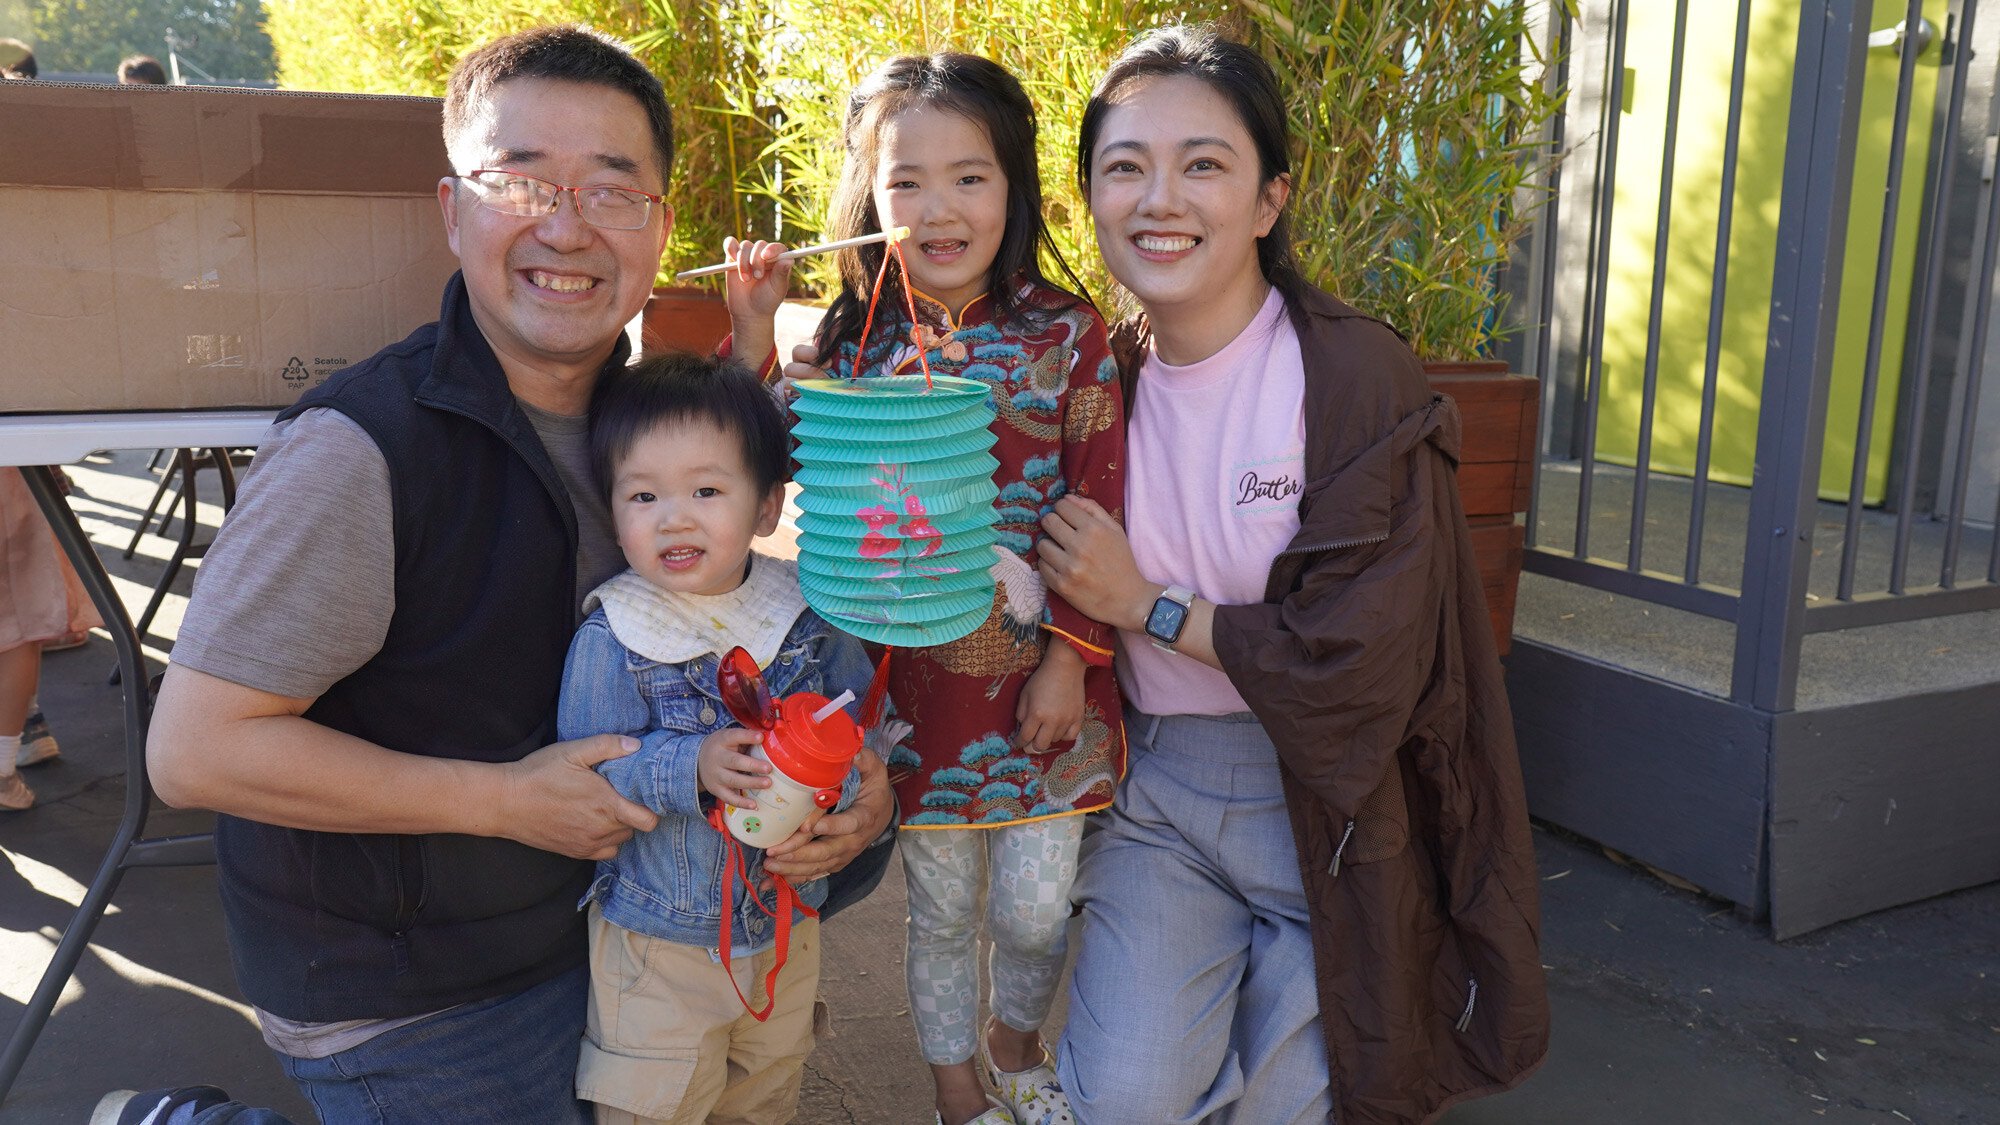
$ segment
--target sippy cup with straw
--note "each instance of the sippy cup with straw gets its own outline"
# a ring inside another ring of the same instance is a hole
[[[739,646],[727,653],[718,666],[718,691],[727,709],[742,725],[763,734],[761,746],[751,753],[772,764],[772,787],[755,793],[756,809],[728,808],[724,819],[729,833],[748,847],[768,848],[791,836],[815,808],[829,809],[838,801],[842,784],[863,744],[861,729],[842,707],[854,698],[850,691],[831,701],[817,693],[797,693],[774,702],[755,660]]]

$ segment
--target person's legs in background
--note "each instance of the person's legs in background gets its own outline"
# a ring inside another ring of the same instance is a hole
[[[32,805],[35,797],[15,771],[19,768],[55,758],[56,745],[33,703],[43,649],[49,641],[102,623],[73,567],[68,563],[49,524],[29,490],[21,469],[0,467],[0,810],[21,810]]]
[[[21,737],[21,745],[17,754],[16,763],[18,767],[25,768],[47,764],[60,756],[60,748],[40,708],[39,700],[31,700],[30,708]],[[50,648],[45,643],[42,647],[45,654]]]
[[[35,799],[34,794],[17,772],[23,733],[32,699],[37,685],[41,655],[39,643],[31,641],[0,652],[0,810],[19,811],[31,807]]]

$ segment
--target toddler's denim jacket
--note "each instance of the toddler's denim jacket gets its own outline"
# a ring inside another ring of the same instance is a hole
[[[558,718],[559,736],[566,741],[602,733],[628,735],[642,741],[638,752],[596,766],[620,794],[660,815],[654,831],[635,833],[611,860],[601,862],[585,903],[596,898],[607,921],[625,929],[681,944],[716,949],[721,919],[724,836],[708,823],[697,772],[698,748],[705,734],[736,724],[716,693],[717,656],[712,654],[684,664],[660,663],[635,654],[618,641],[601,606],[586,619],[571,644],[562,684]],[[862,644],[807,609],[798,616],[764,675],[774,699],[809,690],[831,698],[852,690],[849,714],[857,714],[873,672]],[[733,892],[735,920],[733,952],[759,951],[773,943],[776,923],[751,900],[739,883]],[[824,878],[796,887],[801,901],[816,909],[827,896]],[[762,851],[744,847],[753,886],[762,874]],[[858,783],[858,771],[849,771],[838,808],[850,804]]]

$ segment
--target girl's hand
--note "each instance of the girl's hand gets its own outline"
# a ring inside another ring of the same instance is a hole
[[[1094,620],[1127,631],[1140,632],[1155,600],[1164,592],[1165,586],[1147,581],[1138,570],[1124,528],[1097,503],[1085,497],[1065,496],[1056,503],[1054,511],[1041,520],[1044,537],[1038,548],[1038,569],[1046,585],[1079,611]]]
[[[788,291],[791,263],[776,260],[787,249],[783,244],[761,241],[745,242],[726,236],[723,245],[724,258],[735,263],[735,268],[725,272],[725,298],[732,325],[732,352],[735,357],[757,370],[772,353],[775,345],[775,317]]]
[[[781,374],[788,391],[788,384],[793,381],[809,379],[823,379],[829,377],[829,373],[815,364],[817,357],[817,348],[810,343],[795,345],[791,361],[783,365]]]
[[[1022,691],[1016,710],[1017,730],[1014,741],[1017,747],[1031,753],[1042,753],[1054,745],[1079,738],[1085,708],[1084,661],[1066,641],[1059,637],[1052,637],[1040,665],[1030,676]]]
[[[770,787],[773,783],[768,776],[771,765],[745,752],[761,742],[762,733],[735,726],[712,732],[703,739],[698,750],[698,776],[702,789],[724,804],[745,809],[753,809],[757,806],[751,791]]]
[[[726,236],[723,242],[724,259],[735,263],[735,268],[724,273],[726,300],[732,320],[765,319],[774,318],[788,291],[792,263],[778,259],[787,250],[786,244],[759,240],[746,242]]]

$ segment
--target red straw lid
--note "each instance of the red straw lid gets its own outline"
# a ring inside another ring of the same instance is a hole
[[[824,721],[814,723],[813,714],[828,705],[829,699],[815,693],[798,693],[781,700],[779,724],[765,736],[764,745],[773,765],[801,784],[822,789],[841,784],[862,744],[862,731],[845,710],[837,710]]]

